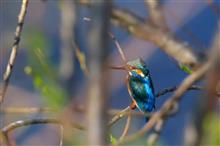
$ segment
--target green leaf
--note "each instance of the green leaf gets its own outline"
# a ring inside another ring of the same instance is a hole
[[[110,141],[113,145],[114,144],[118,141],[117,140],[111,133],[110,136]]]
[[[33,78],[33,82],[34,86],[39,92],[42,96],[44,101],[49,107],[59,109],[64,107],[67,101],[67,99],[68,95],[66,90],[60,85],[58,78],[58,72],[55,67],[53,63],[49,58],[50,54],[50,49],[48,43],[48,41],[45,35],[42,31],[36,30],[32,30],[25,34],[26,40],[25,44],[26,42],[28,57],[28,66],[25,67],[24,70],[25,73]]]
[[[180,63],[179,64],[180,69],[189,74],[191,74],[193,71],[188,67],[187,66]]]

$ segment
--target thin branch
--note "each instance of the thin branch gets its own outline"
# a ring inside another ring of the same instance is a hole
[[[209,69],[211,65],[210,62],[208,62],[202,66],[190,75],[185,79],[184,80],[178,89],[174,92],[173,96],[165,102],[160,110],[154,114],[153,115],[145,126],[140,130],[134,134],[131,135],[126,137],[122,140],[120,140],[115,144],[117,145],[121,145],[121,144],[130,142],[136,139],[141,137],[147,132],[157,123],[159,119],[165,119],[167,116],[167,114],[174,105],[180,100],[182,96],[187,90],[190,86],[204,76],[204,75]]]
[[[110,126],[117,122],[119,120],[123,117],[124,117],[124,115],[128,113],[131,109],[130,110],[130,106],[127,107],[121,111],[119,112],[109,121],[108,126]]]
[[[76,46],[72,46],[72,41],[75,40],[74,35],[74,30],[76,13],[75,12],[75,5],[73,1],[67,1],[63,0],[65,1],[61,1],[61,9],[60,13],[61,17],[60,28],[60,36],[61,42],[60,53],[60,57],[59,74],[63,82],[64,80],[65,84],[70,80],[74,73],[74,53],[73,48],[77,47]]]
[[[169,33],[165,33],[162,31],[156,28],[149,23],[146,24],[145,21],[132,13],[124,10],[114,9],[112,12],[112,23],[115,25],[120,26],[127,29],[127,31],[136,36],[142,39],[150,41],[157,45],[166,53],[177,61],[185,65],[187,65],[191,67],[195,67],[199,65],[198,59],[192,51],[192,48],[179,41],[178,41]]]
[[[114,34],[109,31],[108,33],[111,38],[114,42],[116,46],[116,48],[117,48],[120,55],[122,59],[125,64],[127,63],[127,58],[126,60],[125,54],[123,50],[115,36],[113,35]],[[87,17],[83,17],[83,20],[87,21],[91,21],[91,18]]]
[[[57,112],[55,109],[47,108],[29,107],[5,107],[7,108],[2,108],[0,112],[0,113],[9,114],[29,114],[44,113],[53,113]]]
[[[122,59],[125,64],[127,63],[127,60],[125,56],[124,52],[116,38],[113,34],[114,33],[109,32],[109,36],[111,37],[115,44],[117,48]]]
[[[3,77],[3,81],[4,81],[2,89],[0,95],[0,105],[3,102],[7,89],[10,79],[11,73],[12,75],[12,70],[14,65],[18,50],[20,39],[24,22],[25,17],[27,10],[27,8],[29,0],[22,0],[22,3],[20,12],[18,16],[18,21],[15,33],[14,41],[11,52],[9,60]]]
[[[166,94],[170,92],[173,92],[178,89],[177,88],[175,85],[174,87],[168,88],[166,88],[158,92],[158,93],[154,96],[159,97]],[[203,90],[203,88],[199,86],[193,85],[186,90]]]
[[[9,136],[8,138],[8,133],[18,128],[20,128],[26,126],[32,125],[45,124],[54,124],[61,125],[61,126],[65,124],[65,123],[60,120],[56,119],[52,119],[46,118],[48,119],[37,119],[25,120],[21,120],[13,122],[7,125],[1,129],[1,137],[2,135],[4,142],[5,140],[6,145],[9,145],[10,143]],[[71,126],[77,129],[82,130],[86,130],[86,128],[81,125],[77,123],[71,123]]]
[[[37,119],[25,120],[21,120],[13,122],[9,124],[2,128],[2,133],[6,133],[15,129],[26,126],[40,124],[54,124],[63,125],[64,123],[60,120],[58,119],[48,118],[46,119]],[[73,127],[80,130],[85,130],[87,129],[83,126],[77,123],[71,123],[72,127]]]
[[[128,117],[127,118],[125,127],[122,134],[119,139],[121,140],[124,139],[124,138],[128,133],[130,127],[131,121],[131,109],[128,113]]]

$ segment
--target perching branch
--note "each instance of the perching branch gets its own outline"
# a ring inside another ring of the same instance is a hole
[[[206,72],[207,72],[211,65],[210,62],[208,62],[202,66],[197,70],[190,75],[184,80],[180,86],[174,93],[171,97],[171,98],[167,100],[159,111],[152,115],[152,116],[146,125],[140,130],[136,133],[126,137],[123,140],[119,140],[116,144],[116,145],[120,145],[124,143],[127,143],[141,137],[152,128],[157,123],[159,119],[166,119],[168,113],[176,103],[178,103],[182,96],[192,84],[193,84],[201,78],[203,77]]]
[[[170,92],[173,92],[178,89],[175,85],[174,87],[168,88],[166,88],[158,92],[155,96],[158,97],[162,96]],[[199,86],[193,85],[186,90],[203,90],[203,88]]]
[[[11,73],[12,75],[12,70],[14,65],[18,50],[20,39],[24,22],[25,17],[27,10],[27,8],[29,0],[22,0],[22,3],[19,15],[18,16],[18,21],[15,33],[14,41],[11,52],[10,57],[8,61],[8,62],[3,78],[3,86],[1,90],[0,97],[0,105],[3,102],[7,89],[10,79]]]
[[[130,106],[126,107],[126,108],[119,112],[109,121],[108,126],[110,126],[117,122],[117,121],[123,117],[124,117],[124,115],[128,113],[131,109],[130,110]]]
[[[108,125],[110,126],[112,125],[125,116],[128,115],[129,111],[130,111],[130,107],[129,106],[124,109],[122,110],[112,110],[108,111],[112,114],[115,114],[115,116],[110,120]],[[155,96],[158,98],[161,96],[162,96],[168,93],[173,92],[178,89],[175,85],[174,87],[168,88],[166,88],[158,92]],[[145,113],[145,114],[141,112],[139,112],[131,111],[131,115],[137,115],[149,117],[153,115],[155,113]],[[195,85],[192,85],[191,87],[186,90],[203,90],[203,88]],[[176,112],[171,111],[170,114],[171,115]]]
[[[125,127],[122,134],[119,139],[121,140],[124,139],[124,138],[128,133],[130,127],[131,121],[131,111],[132,110],[128,111],[128,116],[126,122]]]

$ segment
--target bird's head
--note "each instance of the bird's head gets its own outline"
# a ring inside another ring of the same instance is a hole
[[[145,77],[149,75],[149,71],[144,62],[141,58],[140,58],[127,62],[127,65],[129,76],[136,77]]]

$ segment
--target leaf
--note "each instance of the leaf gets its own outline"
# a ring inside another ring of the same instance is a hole
[[[59,109],[64,107],[66,103],[67,92],[63,89],[57,81],[52,78],[49,77],[45,74],[39,74],[39,72],[32,68],[33,67],[28,66],[26,67],[25,68],[25,73],[26,73],[33,78],[33,82],[34,86],[40,93],[44,98],[43,99],[47,105],[54,109],[60,110]]]
[[[113,145],[114,144],[118,141],[117,140],[111,133],[110,136],[110,141]]]
[[[187,66],[180,63],[179,64],[180,69],[189,74],[191,74],[193,71],[188,67]]]

